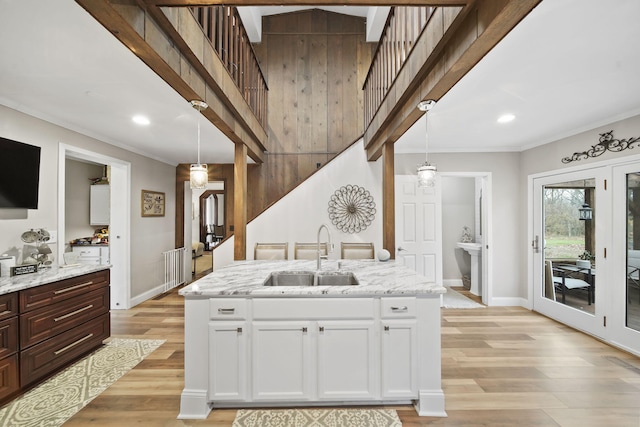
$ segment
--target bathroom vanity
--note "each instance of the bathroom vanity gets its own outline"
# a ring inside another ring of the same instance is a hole
[[[316,261],[243,261],[214,272],[179,291],[185,298],[185,386],[182,393],[179,419],[205,419],[212,408],[227,407],[324,406],[413,403],[420,416],[446,416],[441,385],[440,296],[447,290],[394,261],[350,260],[339,262],[325,262],[321,271],[316,271]]]

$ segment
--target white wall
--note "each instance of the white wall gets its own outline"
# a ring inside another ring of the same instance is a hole
[[[474,237],[475,233],[475,177],[442,177],[441,183],[442,195],[442,219],[443,281],[449,281],[456,280],[460,283],[462,275],[470,275],[471,267],[470,255],[463,249],[456,247],[456,243],[461,241],[464,226],[469,227]]]
[[[59,236],[59,239],[63,239],[66,246],[71,240],[84,237],[91,237],[97,227],[90,226],[90,190],[91,178],[98,178],[103,176],[104,166],[79,161],[70,159],[66,159],[65,176],[65,236]]]
[[[247,225],[247,259],[253,259],[255,242],[289,242],[289,258],[293,260],[294,242],[316,242],[318,229],[321,224],[325,224],[329,227],[335,250],[328,255],[330,259],[340,259],[340,242],[373,242],[376,252],[382,248],[382,161],[368,163],[361,139],[334,159]],[[367,229],[357,234],[344,233],[336,228],[331,222],[328,215],[328,202],[336,190],[348,184],[361,186],[370,192],[376,205],[375,219]],[[214,249],[214,268],[219,269],[233,260],[233,242],[231,239]],[[321,240],[326,241],[326,234],[323,230]]]
[[[43,227],[49,230],[56,230],[58,222],[57,214],[58,196],[58,158],[59,144],[63,143],[131,163],[131,267],[131,299],[149,293],[153,294],[162,283],[162,252],[174,248],[175,208],[175,167],[119,148],[0,105],[0,136],[42,147],[39,196],[39,208],[35,210],[18,210],[0,209],[0,254],[12,248],[21,248],[22,244],[20,236],[24,230]],[[141,189],[165,192],[166,200],[166,213],[164,217],[141,217]],[[54,254],[58,250],[52,246]]]

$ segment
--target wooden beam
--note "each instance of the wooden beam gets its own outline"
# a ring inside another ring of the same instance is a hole
[[[542,0],[494,0],[492,1],[478,1],[468,7],[474,9],[460,14],[463,21],[450,26],[451,30],[443,35],[444,44],[425,60],[420,70],[414,74],[411,82],[407,85],[405,90],[394,90],[389,93],[384,103],[386,108],[381,108],[365,131],[365,144],[367,151],[367,156],[370,161],[376,160],[381,156],[386,142],[396,142],[423,114],[416,107],[421,100],[430,99],[439,100],[538,4]],[[417,68],[404,66],[408,70],[417,70]]]
[[[230,77],[222,72],[223,80],[218,81],[208,73],[206,68],[188,48],[187,44],[178,33],[164,18],[158,22],[153,19],[165,15],[154,7],[150,10],[141,9],[133,5],[124,6],[111,4],[109,0],[75,0],[89,13],[187,101],[198,99],[205,100],[211,107],[204,112],[205,117],[217,127],[234,143],[247,143],[249,156],[258,163],[262,163],[264,159],[263,154],[267,138],[266,134],[249,109],[236,86],[229,84]],[[140,25],[148,20],[158,25]],[[208,55],[212,62],[219,58],[214,55]],[[203,33],[200,38],[206,39]]]
[[[347,4],[350,6],[460,6],[465,5],[469,1],[461,0],[398,0],[390,2],[385,0],[350,0],[347,2],[343,0],[281,0],[277,1],[273,0],[144,0],[145,4],[156,6],[197,6],[220,5],[247,6],[286,5],[286,6],[305,5],[343,5]]]
[[[234,172],[234,260],[246,260],[246,236],[247,214],[247,149],[246,145],[237,143],[235,147]]]
[[[395,184],[394,151],[394,143],[386,143],[383,149],[383,187],[382,191],[383,195],[383,248],[390,252],[391,259],[395,259]]]

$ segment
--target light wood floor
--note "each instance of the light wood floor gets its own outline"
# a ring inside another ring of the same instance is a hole
[[[479,309],[442,309],[442,372],[448,418],[417,417],[411,406],[396,406],[404,427],[419,426],[588,426],[640,427],[640,359],[620,351],[549,319],[518,307],[488,307]],[[214,410],[206,421],[176,421],[183,382],[183,301],[175,290],[126,311],[112,311],[112,336],[157,339],[165,339],[166,343],[72,418],[65,426],[231,426],[236,410]]]

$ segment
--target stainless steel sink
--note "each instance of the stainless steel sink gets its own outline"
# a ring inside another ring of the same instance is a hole
[[[359,285],[359,281],[353,273],[349,272],[330,272],[324,271],[316,273],[312,271],[277,271],[270,274],[262,285],[267,286],[346,286]]]
[[[272,272],[268,277],[263,284],[265,286],[313,286],[315,274],[313,271],[282,271],[278,272]]]
[[[349,272],[320,272],[317,276],[317,286],[346,286],[359,285],[359,281],[353,273]]]

